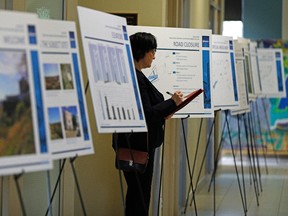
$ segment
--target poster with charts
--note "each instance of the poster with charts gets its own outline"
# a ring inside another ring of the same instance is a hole
[[[86,8],[82,7],[78,7],[78,12],[83,46],[89,82],[96,119],[98,131],[100,133],[129,132],[140,132],[147,131],[146,123],[136,76],[129,38],[127,32],[127,26],[125,18]]]
[[[249,50],[250,58],[251,68],[253,84],[254,89],[254,93],[256,97],[261,97],[262,95],[262,89],[260,77],[258,62],[257,51],[257,42],[253,41],[250,41],[249,44]]]
[[[234,115],[250,112],[250,108],[248,92],[247,81],[246,74],[245,69],[246,71],[246,65],[245,48],[245,44],[240,42],[237,41],[239,40],[234,40],[235,54],[235,62],[237,74],[237,81],[239,100],[239,106],[236,108],[232,108],[231,110],[231,114]]]
[[[262,94],[269,98],[278,98],[285,97],[286,95],[285,80],[284,76],[283,53],[282,49],[276,49],[278,48],[272,49],[258,48],[257,50],[259,70],[262,87]]]
[[[59,159],[90,154],[94,153],[93,147],[92,136],[90,130],[89,119],[86,105],[86,101],[84,91],[85,87],[83,83],[82,76],[81,66],[79,58],[78,44],[75,23],[70,21],[44,20],[39,20],[39,42],[41,50],[41,60],[43,95],[45,99],[45,104],[47,136],[50,151],[53,159]]]
[[[217,35],[212,35],[212,62],[213,88],[213,92],[214,106],[215,110],[219,109],[224,110],[233,108],[238,107],[239,103],[238,91],[237,86],[237,81],[235,64],[234,43],[232,37]]]
[[[151,67],[142,71],[159,91],[163,94],[164,98],[167,99],[171,97],[170,95],[166,94],[167,91],[174,92],[178,90],[182,91],[184,95],[188,95],[191,92],[198,89],[202,89],[205,91],[197,97],[186,106],[174,114],[172,118],[195,117],[193,118],[209,117],[213,117],[214,115],[211,84],[212,80],[211,74],[211,30],[158,27],[138,26],[128,26],[128,34],[130,35],[137,32],[148,32],[154,35],[157,39],[157,51],[155,55],[155,59],[152,63]]]
[[[46,138],[43,99],[41,92],[40,72],[39,61],[39,49],[38,45],[39,41],[37,17],[32,14],[7,11],[0,11],[0,175],[8,175],[34,171],[46,170],[52,168],[52,163]]]

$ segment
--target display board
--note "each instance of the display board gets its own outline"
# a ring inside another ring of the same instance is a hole
[[[281,48],[283,52],[284,77],[285,86],[286,92],[286,96],[279,98],[271,98],[267,100],[262,100],[264,105],[264,101],[267,102],[266,110],[269,112],[264,113],[262,119],[266,119],[265,118],[264,114],[266,114],[266,118],[269,118],[270,127],[271,131],[267,130],[267,124],[262,124],[263,130],[265,133],[265,139],[264,141],[274,147],[273,150],[281,151],[282,153],[287,154],[288,150],[287,139],[288,141],[288,100],[287,96],[288,82],[288,40],[283,39],[263,39],[258,41],[258,47],[263,48]],[[273,132],[273,139],[269,136],[269,132]],[[262,109],[265,108],[262,104]]]
[[[254,93],[256,97],[261,97],[262,95],[262,88],[260,78],[259,68],[258,64],[257,49],[257,42],[253,41],[250,41],[249,44],[249,50],[251,69],[252,79],[253,83]]]
[[[82,7],[78,7],[78,11],[82,40],[88,75],[92,98],[96,118],[98,133],[125,132],[133,131],[136,132],[147,131],[146,123],[140,95],[137,82],[127,29],[126,19],[121,17]]]
[[[238,91],[237,86],[237,81],[235,64],[234,45],[232,37],[217,35],[212,35],[212,64],[213,86],[213,90],[214,108],[224,110],[233,108],[238,107],[239,103]]]
[[[244,64],[246,76],[246,83],[248,91],[249,100],[251,100],[255,101],[256,97],[255,93],[253,77],[252,70],[251,58],[249,46],[250,42],[251,42],[250,39],[242,38],[238,38],[236,43],[240,43],[244,52]]]
[[[39,20],[39,42],[41,50],[41,65],[42,73],[41,75],[43,91],[43,96],[45,100],[46,124],[48,141],[51,155],[54,159],[58,159],[83,155],[94,153],[89,121],[85,97],[80,60],[79,59],[78,43],[75,23],[70,21],[43,20]]]
[[[40,78],[39,51],[38,20],[36,15],[18,12],[0,11],[0,175],[5,175],[26,172],[44,170],[52,168],[52,164],[47,143],[45,129],[45,118]]]
[[[173,115],[174,118],[191,117],[213,117],[214,115],[211,81],[211,30],[158,27],[138,26],[128,26],[128,31],[129,35],[138,32],[148,32],[154,35],[157,39],[157,43],[158,45],[154,60],[150,68],[141,70],[163,95],[165,99],[172,97],[165,92],[174,92],[178,90],[182,91],[185,96],[197,89],[203,89],[204,92],[182,109],[177,112]]]
[[[233,115],[245,113],[250,111],[249,99],[248,92],[246,72],[246,66],[245,47],[246,47],[244,43],[238,42],[238,40],[234,40],[235,54],[235,59],[237,75],[237,82],[239,98],[239,106],[236,108],[232,108],[231,110],[231,114]]]
[[[285,97],[286,95],[285,80],[284,76],[283,55],[282,49],[272,49],[258,48],[257,50],[259,70],[262,87],[262,93],[265,97],[272,98],[278,98]]]

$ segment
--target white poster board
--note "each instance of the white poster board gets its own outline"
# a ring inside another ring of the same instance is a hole
[[[241,43],[238,42],[238,40],[234,40],[235,54],[235,59],[237,75],[237,82],[239,98],[239,106],[236,108],[231,109],[231,114],[233,115],[245,113],[250,111],[247,82],[246,73],[245,71],[246,69],[245,49],[245,44]]]
[[[257,50],[259,70],[262,87],[262,93],[265,97],[272,98],[277,98],[286,97],[286,93],[284,73],[283,58],[283,54],[282,49],[272,49],[258,48]]]
[[[90,130],[89,120],[84,92],[84,87],[82,79],[81,65],[79,58],[78,44],[75,23],[68,21],[44,20],[39,20],[39,42],[41,50],[41,60],[43,96],[45,99],[46,124],[48,141],[51,154],[54,159],[59,159],[95,153],[93,147],[92,136]]]
[[[128,26],[128,31],[129,35],[138,32],[148,32],[152,34],[156,37],[158,45],[154,60],[150,68],[143,70],[143,72],[153,84],[163,95],[165,99],[172,97],[165,93],[168,92],[174,92],[178,90],[182,91],[185,96],[194,90],[201,89],[205,91],[197,97],[186,106],[173,115],[174,118],[191,117],[213,117],[214,115],[213,103],[212,99],[211,80],[211,30],[157,27],[139,26]]]
[[[260,97],[261,96],[262,88],[260,80],[260,76],[258,64],[257,49],[257,42],[254,41],[250,41],[249,44],[249,49],[250,59],[252,75],[253,85],[254,89],[254,93],[256,97]]]
[[[253,102],[256,98],[254,86],[253,76],[252,71],[251,57],[249,49],[250,40],[245,38],[239,38],[238,37],[237,42],[240,43],[244,51],[244,59],[245,66],[244,64],[246,76],[246,83],[248,91],[249,100],[253,100]]]
[[[99,133],[124,132],[134,131],[135,132],[147,131],[146,124],[136,77],[129,38],[127,32],[127,26],[125,18],[82,7],[78,7],[78,11],[82,40],[88,75],[98,130]]]
[[[237,85],[237,81],[235,64],[234,45],[233,41],[233,37],[224,36],[218,35],[212,35],[212,63],[213,85],[213,94],[214,108],[215,110],[219,109],[224,110],[233,108],[238,107],[239,103]]]
[[[17,173],[44,170],[52,168],[52,160],[51,162],[45,131],[45,119],[42,94],[41,90],[39,56],[40,55],[38,47],[39,40],[38,33],[37,15],[16,12],[4,11],[0,11],[0,175],[16,174]]]

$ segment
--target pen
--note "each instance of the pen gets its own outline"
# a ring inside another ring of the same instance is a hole
[[[173,96],[173,94],[168,91],[166,93],[171,96]]]

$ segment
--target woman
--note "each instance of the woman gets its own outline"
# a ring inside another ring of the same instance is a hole
[[[163,96],[146,77],[142,72],[142,69],[151,67],[151,63],[155,58],[155,54],[157,47],[157,43],[156,39],[151,33],[140,32],[130,36],[130,40],[139,88],[147,126],[148,128],[148,137],[146,133],[118,134],[117,140],[113,136],[113,142],[117,142],[118,147],[127,147],[127,137],[132,149],[147,151],[147,141],[149,146],[148,148],[149,158],[145,173],[124,172],[125,179],[128,186],[126,196],[126,205],[125,212],[126,216],[147,216],[149,211],[151,187],[153,173],[154,155],[155,149],[161,145],[164,139],[164,132],[163,128],[166,118],[170,115],[177,105],[181,104],[183,94],[179,91],[175,92],[170,99],[164,100]]]

